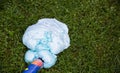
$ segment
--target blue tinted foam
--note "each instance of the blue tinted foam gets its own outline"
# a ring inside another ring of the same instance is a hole
[[[32,62],[34,59],[41,58],[44,60],[44,68],[49,68],[54,65],[57,59],[56,53],[57,54],[58,54],[63,51],[63,50],[68,48],[70,44],[70,41],[68,33],[68,29],[66,25],[66,24],[63,23],[55,19],[45,18],[43,19],[37,20],[39,21],[35,24],[28,27],[25,32],[23,36],[23,44],[27,46],[30,50],[27,51],[25,55],[25,60],[28,64],[28,62]]]

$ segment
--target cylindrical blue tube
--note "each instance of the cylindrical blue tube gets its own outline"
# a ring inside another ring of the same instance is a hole
[[[43,62],[39,59],[36,60],[32,62],[33,63],[28,66],[28,68],[27,68],[22,72],[25,73],[36,73],[42,68]]]
[[[33,64],[31,64],[27,67],[29,68],[25,68],[27,69],[22,73],[37,73],[40,68],[41,67]]]

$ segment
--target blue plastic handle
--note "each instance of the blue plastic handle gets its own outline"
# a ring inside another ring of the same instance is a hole
[[[42,67],[32,64],[31,63],[28,67],[28,68],[25,69],[23,73],[37,73],[40,69]]]
[[[40,59],[38,59],[34,61],[27,67],[29,68],[27,68],[22,72],[25,73],[37,73],[43,66],[43,61]]]

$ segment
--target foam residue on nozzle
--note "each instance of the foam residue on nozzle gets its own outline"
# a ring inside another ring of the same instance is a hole
[[[63,23],[55,19],[49,18],[45,18],[43,19],[37,20],[39,21],[35,24],[28,27],[25,32],[23,36],[23,44],[27,46],[30,49],[26,52],[25,56],[25,60],[28,64],[28,62],[32,62],[34,60],[38,58],[41,58],[44,62],[44,66],[42,67],[47,68],[49,68],[54,65],[57,59],[56,53],[57,54],[58,54],[63,51],[63,50],[68,48],[70,44],[70,39],[68,33],[68,29],[66,25],[66,24]]]

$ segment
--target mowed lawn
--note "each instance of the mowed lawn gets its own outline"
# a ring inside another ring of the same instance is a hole
[[[28,26],[36,23],[38,19],[45,18],[55,18],[60,21],[66,23],[69,29],[69,35],[71,40],[71,44],[69,48],[63,52],[58,55],[58,59],[56,64],[52,67],[49,69],[43,69],[38,73],[120,73],[120,0],[0,0],[0,73],[22,73],[22,72],[27,66],[27,65],[24,60],[24,55],[25,53],[28,49],[23,45],[22,41],[22,37],[24,33],[24,32]]]

